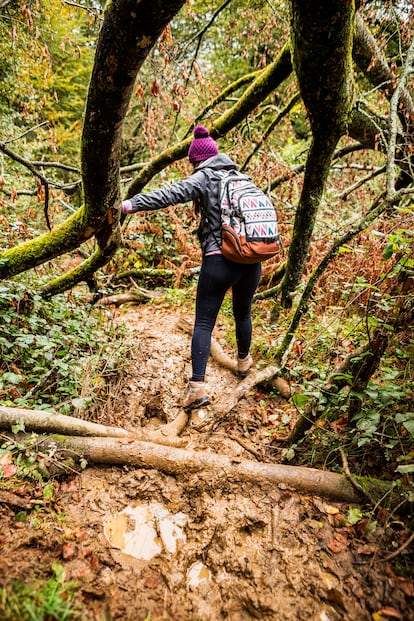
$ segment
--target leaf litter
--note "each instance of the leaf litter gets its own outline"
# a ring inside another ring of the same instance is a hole
[[[397,576],[394,564],[381,562],[381,547],[387,539],[387,523],[368,529],[357,529],[363,518],[359,508],[299,494],[283,485],[228,482],[224,476],[188,473],[174,476],[151,469],[90,465],[80,474],[55,483],[55,502],[65,525],[40,512],[35,520],[28,509],[26,521],[16,521],[17,506],[0,495],[1,550],[0,581],[2,585],[15,578],[25,581],[47,575],[54,562],[62,563],[66,580],[76,580],[89,619],[188,621],[250,621],[255,619],[293,621],[386,621],[391,619],[414,620],[414,587],[409,577]],[[113,409],[105,413],[105,424],[122,424],[127,428],[153,429],[173,420],[180,411],[180,397],[190,372],[190,336],[177,329],[178,314],[161,306],[140,306],[117,314],[117,320],[126,322],[137,345]],[[251,445],[257,459],[272,460],[263,412],[253,397],[243,400],[213,433],[199,429],[200,413],[195,413],[181,435],[187,447],[225,454],[235,460],[252,459]],[[215,397],[239,381],[236,377],[210,360],[207,379]],[[22,497],[27,505],[28,485],[7,491],[15,498]],[[5,456],[2,464],[8,468],[11,460]]]

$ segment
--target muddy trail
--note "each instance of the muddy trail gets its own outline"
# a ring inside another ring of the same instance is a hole
[[[228,482],[224,473],[209,477],[191,473],[174,476],[150,469],[90,465],[80,474],[55,482],[55,512],[65,516],[64,521],[32,520],[17,524],[15,517],[26,501],[27,487],[10,491],[16,501],[0,503],[1,583],[12,577],[24,580],[47,571],[54,561],[64,565],[66,579],[77,581],[90,619],[173,621],[250,621],[254,620],[315,621],[414,620],[412,581],[396,576],[393,560],[384,561],[389,543],[387,522],[349,519],[349,505],[301,494],[283,485]],[[115,402],[122,405],[100,422],[150,430],[173,420],[181,413],[179,402],[190,371],[190,335],[177,328],[179,313],[158,305],[143,305],[115,315],[118,321],[126,321],[136,345],[134,355]],[[246,398],[213,431],[202,424],[214,415],[214,404],[194,414],[180,435],[185,448],[226,455],[234,460],[278,461],[278,453],[272,448],[259,398],[254,392]],[[207,380],[216,399],[222,391],[237,387],[239,380],[234,374],[210,360]],[[290,406],[281,398],[273,409],[281,415]],[[218,324],[214,336],[220,341],[222,327]]]

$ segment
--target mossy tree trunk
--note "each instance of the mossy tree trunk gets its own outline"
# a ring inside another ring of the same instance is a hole
[[[184,4],[185,0],[143,0],[139,3],[134,0],[111,0],[107,5],[97,47],[84,118],[81,154],[84,204],[79,210],[59,226],[46,234],[0,253],[0,279],[9,278],[35,267],[76,248],[85,241],[95,236],[98,242],[97,256],[88,263],[85,269],[76,269],[85,278],[113,255],[120,242],[119,211],[120,198],[119,183],[119,163],[121,147],[122,126],[138,70],[142,64],[164,28]],[[71,287],[74,280],[69,274],[67,281]]]
[[[293,63],[303,101],[308,112],[313,138],[307,161],[303,187],[295,219],[292,241],[289,250],[285,276],[282,285],[281,305],[291,307],[291,296],[298,286],[304,271],[306,260],[317,213],[335,148],[341,136],[346,133],[353,99],[352,73],[352,47],[354,20],[354,0],[342,0],[334,3],[329,0],[320,0],[311,4],[305,0],[290,0],[292,52]]]

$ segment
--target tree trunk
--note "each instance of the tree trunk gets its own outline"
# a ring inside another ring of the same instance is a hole
[[[9,278],[72,250],[95,235],[98,241],[100,253],[93,260],[97,265],[96,269],[109,261],[120,241],[119,228],[119,164],[123,120],[127,110],[137,72],[164,28],[183,5],[186,0],[143,0],[139,3],[134,0],[119,0],[108,3],[98,42],[85,113],[81,150],[84,206],[59,226],[42,236],[0,253],[0,279]],[[85,266],[80,266],[64,280],[54,284],[46,294],[50,295],[81,280],[90,276],[91,266],[88,262]]]
[[[300,200],[295,219],[292,240],[290,245],[285,276],[282,283],[281,302],[284,307],[292,306],[292,295],[300,283],[304,271],[315,220],[329,170],[332,157],[339,138],[346,133],[353,96],[352,77],[352,38],[354,19],[354,1],[348,0],[339,3],[328,0],[320,0],[312,5],[311,11],[307,0],[291,0],[291,30],[293,46],[292,54],[294,68],[297,76],[302,97],[309,115],[313,138],[307,161],[305,176]]]
[[[368,345],[366,355],[359,359],[357,368],[354,369],[353,380],[351,387],[352,393],[357,393],[350,397],[348,412],[348,424],[354,425],[356,415],[360,412],[362,405],[362,399],[358,395],[366,389],[369,381],[376,371],[380,363],[388,344],[388,337],[382,329],[376,329]]]

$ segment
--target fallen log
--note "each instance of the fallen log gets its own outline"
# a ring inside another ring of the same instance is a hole
[[[271,483],[275,485],[284,484],[298,491],[344,502],[357,503],[361,501],[361,496],[345,476],[327,471],[296,466],[262,463],[246,460],[236,461],[224,455],[202,451],[194,451],[130,439],[73,437],[55,439],[49,436],[48,441],[54,443],[60,448],[73,451],[85,458],[88,462],[100,464],[125,465],[156,469],[174,475],[187,475],[191,473],[208,474],[210,478],[214,474],[235,482]]]
[[[65,435],[109,437],[126,437],[136,436],[135,433],[119,427],[113,427],[87,421],[74,417],[50,412],[35,410],[30,410],[19,408],[0,406],[0,428],[11,430],[14,425],[23,424],[26,431],[57,433]]]
[[[188,418],[184,410],[172,421],[157,429],[145,430],[146,429],[132,430],[90,422],[71,416],[42,411],[0,406],[0,429],[11,430],[14,426],[22,424],[26,432],[55,433],[65,435],[122,438],[131,438],[173,446],[181,446],[187,442],[178,436],[186,426]]]
[[[155,298],[156,296],[145,295],[135,291],[129,292],[107,296],[100,298],[96,303],[97,306],[107,306],[111,305],[115,306],[119,306],[130,303],[136,304],[140,304],[148,301]]]

